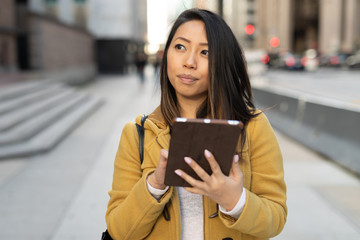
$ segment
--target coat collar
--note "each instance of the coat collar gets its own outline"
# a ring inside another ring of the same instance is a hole
[[[161,112],[160,106],[159,106],[150,114],[149,114],[147,119],[145,123],[145,129],[150,129],[154,131],[155,132],[163,130],[167,128],[168,127],[164,118]],[[138,115],[136,119],[136,123],[140,125],[141,123],[141,118],[143,115],[141,114],[139,115]],[[151,121],[148,121],[149,120]]]
[[[145,130],[149,130],[153,132],[157,137],[156,138],[157,143],[163,148],[167,150],[168,150],[169,146],[170,136],[170,129],[165,120],[161,112],[160,106],[159,106],[150,114],[149,114],[144,126]],[[140,125],[141,125],[141,119],[142,115],[138,115],[136,119],[136,123]]]

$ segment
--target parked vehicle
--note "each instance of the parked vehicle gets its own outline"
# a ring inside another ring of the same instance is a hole
[[[299,55],[294,54],[288,51],[282,54],[280,59],[280,67],[287,70],[304,70],[304,64],[303,64],[301,56]]]
[[[346,61],[347,66],[351,69],[359,68],[360,70],[360,50],[359,50],[352,55],[347,58]]]
[[[261,61],[265,64],[270,68],[280,69],[293,70],[303,70],[304,66],[301,61],[301,57],[298,55],[296,55],[287,50],[281,50],[281,51],[274,53],[269,53],[265,54],[261,57]]]
[[[267,53],[261,56],[261,62],[265,64],[270,68],[278,68],[279,66],[280,57],[278,53]]]
[[[345,53],[339,52],[331,54],[324,54],[319,57],[319,65],[322,67],[343,67],[347,65],[347,63],[346,61],[349,56],[350,55]]]

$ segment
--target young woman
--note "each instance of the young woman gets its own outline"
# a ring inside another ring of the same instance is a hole
[[[192,9],[184,12],[178,17],[171,30],[165,48],[161,71],[161,104],[145,121],[144,159],[141,165],[139,160],[138,135],[135,124],[129,123],[124,127],[115,161],[113,181],[106,217],[108,230],[113,239],[199,240],[206,239],[267,239],[280,233],[284,226],[287,214],[286,199],[286,187],[284,181],[282,157],[275,135],[264,113],[256,110],[252,100],[252,94],[243,54],[232,32],[222,18],[215,14],[206,10]],[[194,187],[186,188],[165,186],[164,182],[172,122],[175,117],[196,118],[230,119],[241,120],[245,126],[238,145],[237,153],[234,157],[230,176],[223,175],[212,153],[204,149],[204,154],[214,172],[210,176],[190,158],[184,159],[203,181],[195,180],[179,169],[175,172]],[[135,121],[140,124],[141,115]]]

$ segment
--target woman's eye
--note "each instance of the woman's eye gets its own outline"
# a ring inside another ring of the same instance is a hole
[[[206,56],[210,55],[209,54],[208,50],[205,50],[201,51],[201,53],[202,54]]]
[[[175,45],[175,49],[180,50],[182,50],[186,48],[182,45],[180,44],[176,44],[178,45]]]

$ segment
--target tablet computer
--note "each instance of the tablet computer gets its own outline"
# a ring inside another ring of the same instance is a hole
[[[167,164],[165,179],[165,185],[170,186],[182,186],[186,187],[190,186],[186,181],[174,173],[177,168],[182,170],[194,178],[200,180],[196,173],[192,169],[184,160],[184,157],[190,157],[195,161],[210,175],[212,173],[210,165],[204,155],[204,150],[207,149],[213,154],[221,169],[224,174],[229,175],[232,163],[233,157],[236,151],[236,147],[238,143],[243,124],[241,121],[231,120],[207,119],[196,119],[176,118],[173,124],[169,149],[168,163]]]

